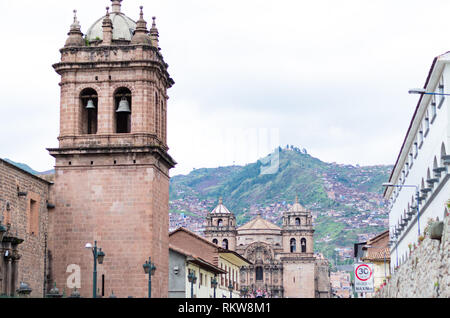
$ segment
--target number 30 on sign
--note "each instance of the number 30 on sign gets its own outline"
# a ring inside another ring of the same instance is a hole
[[[373,264],[363,264],[359,263],[354,265],[355,283],[355,292],[360,293],[373,293],[374,291],[373,272]]]

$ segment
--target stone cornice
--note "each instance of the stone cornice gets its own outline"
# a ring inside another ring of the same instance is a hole
[[[62,148],[49,148],[47,149],[52,156],[57,157],[65,156],[82,155],[100,155],[107,154],[134,153],[151,153],[157,155],[157,159],[161,159],[168,167],[173,168],[177,163],[165,150],[158,146],[108,146],[106,147],[84,147]]]

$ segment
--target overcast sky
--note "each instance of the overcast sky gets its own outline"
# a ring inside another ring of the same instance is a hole
[[[408,95],[408,89],[423,86],[434,57],[450,50],[450,1],[438,0],[371,1],[365,0],[316,0],[312,1],[294,0],[231,0],[223,1],[201,0],[123,0],[121,11],[136,21],[138,17],[140,4],[144,6],[144,14],[147,21],[156,15],[163,57],[169,65],[169,72],[177,84],[169,90],[168,137],[170,153],[179,164],[172,174],[187,173],[194,168],[211,167],[252,162],[265,155],[272,146],[290,144],[307,149],[310,154],[326,162],[367,165],[395,163],[418,99],[417,95]],[[59,49],[64,45],[75,8],[84,33],[104,12],[109,0],[18,1],[0,0],[1,71],[0,84],[0,157],[26,163],[38,171],[53,169],[54,161],[45,148],[56,147],[59,130],[59,77],[51,66],[60,59]]]

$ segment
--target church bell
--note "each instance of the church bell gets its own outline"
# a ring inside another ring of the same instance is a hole
[[[126,97],[122,97],[121,102],[120,100],[119,106],[116,112],[119,113],[131,113],[131,111],[129,103]]]
[[[94,103],[92,99],[89,99],[87,104],[86,109],[95,109],[95,107]]]

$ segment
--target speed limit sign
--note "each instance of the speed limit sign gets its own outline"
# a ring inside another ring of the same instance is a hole
[[[373,293],[374,291],[373,274],[373,264],[363,264],[359,263],[354,265],[355,283],[355,292],[364,293]]]

